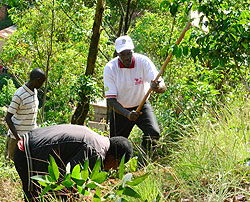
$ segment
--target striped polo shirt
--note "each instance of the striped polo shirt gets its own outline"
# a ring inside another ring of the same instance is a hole
[[[37,95],[37,91],[35,88],[33,93],[32,89],[31,91],[26,85],[21,86],[23,87],[18,88],[16,92],[14,94],[8,110],[9,113],[13,114],[12,119],[11,117],[12,121],[13,122],[18,134],[21,135],[37,127],[36,120],[37,122],[37,117],[38,107],[39,103]],[[9,129],[9,133],[11,136],[11,138],[15,138],[11,132]]]

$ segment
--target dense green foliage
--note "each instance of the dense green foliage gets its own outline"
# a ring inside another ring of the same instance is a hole
[[[90,173],[88,165],[89,165],[88,160],[85,160],[83,167],[79,164],[72,168],[71,169],[70,164],[67,164],[66,169],[66,173],[61,180],[59,169],[53,157],[50,155],[50,163],[48,167],[49,175],[36,175],[31,178],[38,181],[40,185],[44,187],[41,194],[41,197],[44,198],[46,193],[50,191],[58,191],[63,190],[66,196],[71,200],[78,201],[79,195],[88,196],[90,195],[94,202],[100,202],[104,200],[107,201],[111,200],[122,201],[127,201],[123,196],[129,196],[133,198],[140,199],[141,195],[136,192],[133,187],[143,182],[149,175],[149,172],[143,175],[132,179],[133,175],[130,173],[124,174],[124,163],[125,155],[122,159],[119,168],[119,177],[121,181],[119,186],[117,186],[117,190],[113,190],[113,192],[108,192],[105,196],[101,197],[101,183],[103,183],[107,180],[108,174],[107,172],[101,172],[101,159],[99,158],[96,163],[92,171]],[[50,193],[50,198],[53,197],[53,193]],[[94,194],[91,192],[94,191]]]
[[[54,124],[69,123],[80,96],[84,93],[93,101],[103,96],[102,70],[105,65],[114,55],[114,40],[118,35],[128,34],[133,38],[135,45],[135,51],[147,55],[156,65],[159,70],[171,50],[173,57],[164,72],[163,76],[167,89],[162,95],[152,93],[150,100],[153,106],[160,126],[162,137],[157,147],[159,165],[151,164],[146,168],[151,171],[157,168],[165,170],[158,171],[167,179],[157,188],[166,193],[161,196],[164,201],[173,200],[189,199],[195,201],[223,201],[233,199],[237,195],[237,191],[247,197],[246,187],[249,180],[249,169],[239,162],[246,160],[249,146],[248,139],[249,102],[247,96],[250,90],[248,86],[249,75],[250,37],[250,4],[248,0],[243,1],[233,0],[224,1],[220,0],[134,0],[106,1],[102,30],[96,67],[92,77],[84,77],[92,27],[95,9],[95,1],[90,0],[86,1],[75,0],[69,1],[43,1],[9,1],[11,6],[10,15],[18,28],[5,46],[1,58],[12,74],[16,76],[22,84],[28,80],[28,72],[37,66],[48,72],[48,83],[40,91],[40,102],[45,110],[44,116],[40,119],[43,126]],[[208,32],[204,32],[200,27],[191,26],[184,37],[180,45],[175,45],[176,40],[189,19],[189,13],[192,9],[201,12],[201,18],[207,18]],[[0,99],[0,106],[8,105],[15,87],[11,81],[1,79],[0,83],[7,87],[1,86]],[[136,188],[139,193],[146,189],[148,184],[158,181],[157,175],[152,174],[153,180],[147,179]],[[140,144],[141,138],[141,131],[135,127],[130,139],[136,144]],[[2,110],[1,115],[6,112]]]

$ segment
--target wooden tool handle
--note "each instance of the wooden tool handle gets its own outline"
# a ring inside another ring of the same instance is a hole
[[[166,67],[171,59],[173,55],[171,51],[170,53],[165,61],[158,74],[154,80],[155,81],[157,81],[163,73]],[[189,20],[186,25],[182,32],[181,33],[177,41],[176,40],[176,45],[179,45],[185,35],[186,31],[190,28],[191,25],[191,21]],[[146,94],[138,107],[137,106],[136,112],[140,112],[140,111],[142,108],[147,99],[150,94],[152,90],[152,88],[150,88]]]

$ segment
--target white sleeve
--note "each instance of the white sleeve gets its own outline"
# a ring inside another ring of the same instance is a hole
[[[114,77],[113,74],[112,69],[108,63],[104,68],[103,78],[104,80],[104,89],[106,98],[116,98],[117,96],[117,89],[115,83]]]
[[[158,72],[153,62],[148,58],[147,57],[144,61],[145,65],[144,63],[145,71],[145,75],[146,81],[150,83],[151,81],[155,79],[158,74]]]

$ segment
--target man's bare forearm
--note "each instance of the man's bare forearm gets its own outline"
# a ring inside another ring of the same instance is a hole
[[[11,117],[14,115],[8,112],[6,116],[6,122],[9,128],[12,133],[16,138],[18,141],[20,138],[17,133],[16,129],[11,119]]]
[[[108,98],[107,101],[108,105],[113,108],[116,112],[128,118],[130,111],[126,109],[114,98]]]

